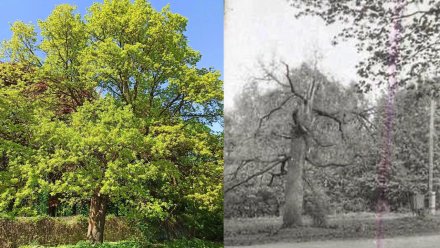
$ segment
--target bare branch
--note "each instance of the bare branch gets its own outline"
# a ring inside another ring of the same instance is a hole
[[[233,178],[235,179],[237,177],[238,173],[241,169],[242,168],[250,162],[252,162],[252,160],[246,160],[242,161],[233,174]]]
[[[325,111],[318,109],[314,108],[312,109],[317,115],[328,118],[332,120],[338,124],[338,128],[341,135],[341,138],[344,140],[346,140],[344,133],[343,128],[344,121],[338,118],[337,115],[340,112],[333,113],[329,113]]]
[[[350,162],[344,163],[340,163],[332,162],[323,164],[318,162],[314,161],[307,156],[305,158],[307,162],[314,166],[322,168],[329,167],[344,167],[349,166],[354,164],[356,158],[361,158],[363,157],[359,154],[355,154],[353,158],[352,158]]]
[[[273,173],[269,172],[271,175],[271,179],[269,183],[268,182],[268,186],[271,186],[273,183],[275,177],[280,177],[287,174],[287,172],[285,168],[285,167],[287,163],[287,161],[283,162],[280,168],[280,172],[278,173]]]
[[[246,183],[252,179],[265,173],[271,170],[277,166],[284,163],[284,162],[288,161],[289,157],[283,157],[285,158],[275,160],[272,164],[271,164],[265,168],[249,176],[244,180],[232,185],[232,186],[226,189],[225,188],[225,193],[227,193],[236,188]]]
[[[254,79],[265,81],[273,81],[281,86],[285,88],[289,88],[289,85],[283,83],[270,71],[267,68],[261,61],[259,61],[259,65],[261,69],[264,73],[264,74],[263,78],[256,78]]]
[[[256,163],[271,163],[279,161],[284,159],[285,155],[282,155],[282,154],[278,156],[278,158],[270,160],[264,160],[257,158],[248,159],[242,160],[237,168],[234,173],[227,174],[229,175],[227,176],[233,175],[233,178],[236,178],[237,175],[240,169],[241,169],[246,165],[253,162]]]
[[[282,108],[293,96],[291,95],[281,102],[281,104],[277,107],[268,112],[267,114],[260,118],[256,134],[258,132],[261,127],[263,121],[270,118],[271,115],[278,111],[282,109]]]
[[[276,133],[275,131],[272,131],[271,134],[272,135],[276,137],[278,137],[284,139],[292,139],[292,137],[288,135]]]
[[[392,18],[394,19],[398,18],[402,19],[414,16],[414,15],[423,14],[423,15],[427,14],[436,10],[437,9],[432,8],[430,9],[425,11],[419,10],[412,13],[406,14],[407,15],[402,15]]]
[[[286,71],[285,75],[287,79],[290,86],[291,92],[293,94],[297,97],[301,99],[305,104],[307,101],[304,96],[303,96],[296,91],[294,87],[294,84],[291,78],[290,77],[290,69],[288,64],[284,62],[280,62],[283,63],[285,65]]]

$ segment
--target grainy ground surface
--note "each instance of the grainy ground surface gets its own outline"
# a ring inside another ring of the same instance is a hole
[[[249,247],[258,248],[380,248],[378,247],[385,248],[436,248],[440,247],[440,235],[431,235],[429,236],[405,237],[398,237],[386,239],[383,240],[383,244],[384,245],[380,246],[375,239],[352,240],[322,241],[315,241],[303,243],[276,243],[260,245],[246,246],[224,246],[231,248],[251,248]]]
[[[306,219],[306,227],[287,229],[280,229],[281,225],[281,218],[271,217],[244,219],[225,220],[225,244],[227,247],[240,246],[246,246],[264,244],[271,244],[263,247],[276,247],[272,245],[277,243],[284,246],[278,247],[322,247],[320,246],[297,246],[300,245],[313,245],[318,241],[324,241],[318,244],[329,243],[335,242],[334,246],[327,247],[339,247],[338,244],[348,244],[340,247],[353,247],[357,248],[370,247],[377,247],[371,243],[376,239],[376,215],[373,213],[355,213],[330,216],[329,221],[331,228],[321,228],[313,227],[307,224],[311,221]],[[405,241],[399,242],[407,237],[413,242],[417,242],[425,237],[430,237],[426,246],[420,243],[421,247],[431,247],[431,241],[438,244],[434,247],[440,247],[440,241],[438,236],[440,233],[440,216],[422,218],[416,217],[411,214],[401,214],[391,213],[383,216],[385,244],[384,248],[394,247],[394,243],[390,243],[391,246],[387,245],[388,239],[394,240],[395,237],[397,244],[405,244],[399,247],[415,248],[420,246],[406,245]],[[368,246],[357,246],[358,242]]]

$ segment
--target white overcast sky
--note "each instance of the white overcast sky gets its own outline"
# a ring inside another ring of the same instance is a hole
[[[254,68],[258,59],[280,58],[292,65],[297,65],[311,58],[313,50],[317,48],[323,56],[320,65],[320,69],[329,76],[345,84],[357,79],[355,67],[360,58],[356,51],[354,43],[341,43],[336,46],[331,46],[331,40],[341,27],[335,26],[325,26],[320,18],[306,17],[296,20],[294,16],[295,10],[284,0],[225,0],[225,39],[224,49],[225,81],[225,106],[226,110],[233,107],[233,97],[240,91],[241,87],[251,75],[258,73]]]

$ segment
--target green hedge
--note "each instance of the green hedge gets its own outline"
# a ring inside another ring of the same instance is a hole
[[[82,216],[74,216],[72,217],[28,217],[6,218],[0,219],[0,247],[5,248],[15,248],[20,246],[33,244],[48,245],[75,244],[86,239],[87,227],[87,218]],[[138,233],[125,219],[118,217],[113,217],[109,216],[106,221],[104,237],[105,241],[118,241],[130,239],[138,235]]]

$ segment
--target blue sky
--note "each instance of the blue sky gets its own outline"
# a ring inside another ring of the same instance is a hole
[[[219,0],[189,0],[185,1],[179,0],[152,0],[151,3],[158,10],[169,3],[173,12],[178,13],[188,18],[188,23],[186,35],[188,38],[191,47],[201,52],[202,59],[198,66],[205,67],[213,67],[218,70],[223,74],[223,1]],[[84,14],[89,6],[94,2],[101,2],[103,1],[83,0],[46,0],[42,1],[32,0],[0,0],[0,40],[10,39],[11,34],[9,28],[14,21],[19,20],[29,23],[37,24],[37,19],[45,19],[57,4],[68,3],[76,6],[79,13]]]

